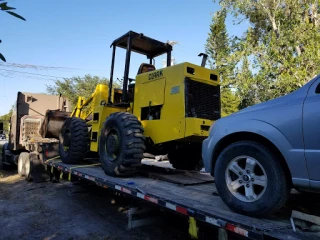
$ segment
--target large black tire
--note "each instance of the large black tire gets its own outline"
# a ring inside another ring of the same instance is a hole
[[[18,163],[17,170],[20,177],[24,177],[26,173],[25,165],[27,160],[28,162],[29,158],[29,153],[27,152],[21,152],[19,155],[18,159]]]
[[[102,167],[107,175],[116,176],[128,176],[132,175],[136,172],[136,168],[140,165],[143,158],[143,154],[146,148],[145,145],[145,138],[143,135],[144,130],[139,120],[132,114],[125,112],[118,112],[112,114],[107,118],[101,131],[99,143],[99,153]]]
[[[85,159],[85,155],[89,148],[89,141],[88,128],[86,123],[83,119],[75,117],[71,117],[66,119],[62,127],[59,137],[60,142],[59,145],[59,152],[62,162],[69,164],[75,164]]]
[[[217,160],[214,172],[215,181],[218,192],[225,204],[236,212],[247,215],[256,217],[268,215],[273,213],[280,209],[286,202],[288,198],[290,189],[290,185],[279,159],[273,152],[259,143],[250,141],[243,141],[231,144],[222,151]],[[229,188],[227,183],[229,181]]]
[[[186,144],[173,149],[168,152],[168,158],[173,167],[177,169],[184,170],[191,170],[198,171],[202,169],[203,165],[201,153],[201,145],[199,144]]]
[[[26,157],[25,164],[25,174],[24,176],[26,181],[32,181],[34,177],[33,175],[34,171],[34,160],[36,160],[38,159],[38,155],[35,153],[29,153],[29,157],[27,159]]]

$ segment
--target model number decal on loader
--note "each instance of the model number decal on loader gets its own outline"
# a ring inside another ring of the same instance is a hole
[[[180,86],[175,86],[171,88],[171,90],[170,94],[173,95],[171,94],[176,94],[180,92]]]
[[[160,70],[153,73],[150,73],[149,76],[149,80],[152,80],[157,79],[163,77],[163,70]]]

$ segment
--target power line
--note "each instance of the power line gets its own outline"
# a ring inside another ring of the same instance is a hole
[[[23,68],[31,68],[37,70],[75,70],[92,71],[102,71],[100,70],[87,69],[77,68],[66,67],[50,66],[45,66],[32,64],[28,64],[12,63],[0,63],[0,66],[8,67]]]
[[[0,70],[11,72],[13,72],[25,74],[35,75],[40,76],[46,77],[59,78],[63,78],[61,77],[56,76],[41,74],[34,73],[19,71],[14,70],[2,69],[0,67]]]
[[[27,72],[14,70],[6,69],[4,69],[0,68],[0,70],[5,71],[9,73],[18,73],[32,75],[36,77],[31,77],[26,76],[26,77],[31,78],[35,80],[46,81],[56,81],[56,80],[64,78],[64,77],[49,75],[34,73]],[[0,72],[0,75],[4,76],[9,78],[11,76],[6,75],[5,74]],[[43,79],[35,78],[38,76],[41,78],[41,77],[45,77],[45,79]],[[50,78],[52,79],[49,79]]]
[[[30,75],[26,75],[22,77],[25,79],[27,79],[34,80],[44,82],[54,82],[58,79],[48,78],[49,77],[34,76]],[[14,78],[16,77],[5,75],[4,76],[0,70],[0,76],[3,76],[5,78]]]
[[[79,69],[64,67],[46,66],[37,65],[29,64],[10,63],[9,63],[0,63],[0,66],[6,67],[23,68],[31,68],[37,70],[79,70]]]

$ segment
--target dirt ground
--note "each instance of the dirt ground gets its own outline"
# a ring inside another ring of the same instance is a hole
[[[38,183],[27,182],[16,174],[16,170],[14,169],[8,171],[0,170],[0,239],[35,239],[52,240],[65,239],[69,240],[78,239],[107,240],[130,239],[138,240],[183,239],[190,239],[188,232],[188,223],[186,219],[171,213],[164,213],[165,220],[159,225],[146,226],[129,230],[127,230],[127,223],[126,210],[128,206],[135,203],[131,200],[122,198],[110,193],[109,191],[92,185],[71,183],[66,181],[55,183],[50,182]]]

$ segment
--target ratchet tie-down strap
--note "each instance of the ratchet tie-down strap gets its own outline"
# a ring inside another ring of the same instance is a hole
[[[45,161],[45,163],[50,162],[57,162],[55,163],[59,162],[63,162],[60,160],[54,161],[52,161],[57,159],[61,157],[60,156],[56,156],[58,157],[51,158]],[[53,173],[53,171],[54,167],[52,165],[51,167],[51,173]],[[45,169],[47,172],[47,164],[45,164]]]
[[[78,168],[82,168],[94,166],[101,165],[101,163],[95,163],[97,164],[82,165],[74,166],[69,168],[68,180],[70,181],[71,179],[71,173],[72,169]],[[59,158],[61,157],[59,156],[52,158],[45,161],[46,162],[47,162],[51,161],[56,163],[58,162],[62,162]],[[62,179],[63,175],[63,171],[61,171],[60,175],[60,179]],[[51,173],[53,173],[53,171],[54,167],[52,165],[51,167]],[[47,165],[45,165],[46,171],[47,169]],[[59,160],[55,161],[53,160],[57,159]]]
[[[69,170],[68,179],[70,182],[71,180],[71,173],[72,169],[79,168],[83,168],[88,167],[101,165],[101,163],[95,163],[97,164],[84,165],[80,165],[72,167],[69,168],[70,172]]]

